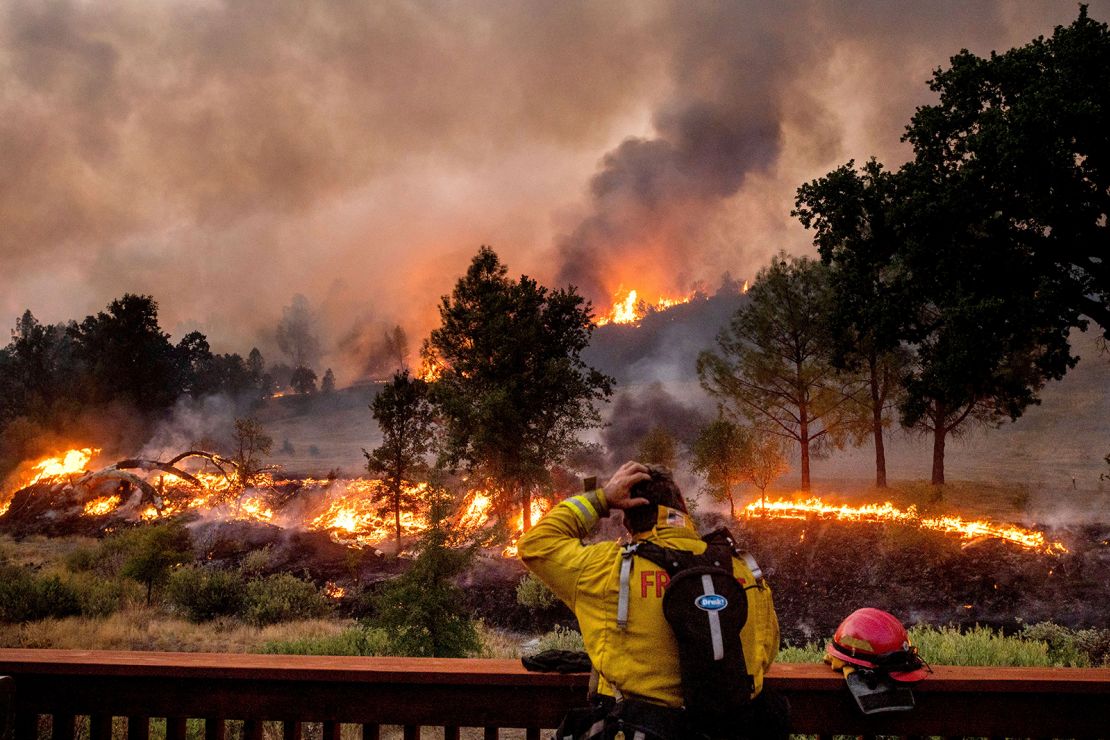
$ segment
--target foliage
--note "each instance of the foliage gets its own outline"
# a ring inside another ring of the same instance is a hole
[[[264,625],[287,621],[325,616],[331,608],[326,598],[312,583],[287,573],[277,573],[264,578],[250,581],[246,587],[244,619],[256,625]]]
[[[558,599],[550,589],[541,581],[529,573],[521,578],[516,587],[516,598],[518,603],[537,611],[549,609],[560,603]]]
[[[386,583],[370,600],[374,614],[367,621],[367,627],[383,629],[391,638],[391,652],[398,655],[432,657],[463,657],[479,650],[480,643],[475,624],[463,606],[462,591],[452,580],[467,568],[475,551],[468,547],[450,547],[450,533],[446,517],[448,503],[445,496],[433,494],[431,503],[430,526],[421,537],[418,555],[410,570]]]
[[[258,652],[270,654],[318,655],[337,656],[378,656],[389,655],[390,638],[384,630],[361,627],[351,627],[337,634],[288,640],[278,640],[266,642]]]
[[[151,604],[153,589],[167,582],[172,568],[190,561],[193,557],[191,538],[187,529],[177,521],[170,521],[165,523],[133,529],[119,536],[118,541],[126,554],[120,573],[141,583],[146,587],[146,603]]]
[[[901,345],[900,327],[905,308],[896,292],[892,262],[899,246],[899,236],[895,227],[896,178],[873,158],[857,172],[851,162],[799,188],[793,213],[807,229],[814,229],[814,242],[830,272],[831,293],[830,314],[833,360],[835,366],[863,374],[876,458],[876,486],[883,489],[887,484],[883,430],[902,395],[902,382],[910,356]]]
[[[75,342],[75,355],[90,383],[93,400],[103,402],[115,399],[128,400],[136,409],[153,410],[168,408],[183,391],[182,373],[176,362],[176,354],[167,334],[162,331],[158,321],[158,305],[151,296],[126,294],[108,305],[107,311],[88,317],[70,330]]]
[[[215,568],[191,566],[175,570],[169,579],[166,591],[167,601],[193,622],[203,622],[222,616],[232,616],[242,613],[246,602],[243,576],[238,572]]]
[[[641,463],[659,465],[673,470],[677,466],[678,456],[678,443],[675,436],[662,426],[656,425],[649,430],[640,441],[636,459]]]
[[[755,486],[763,496],[767,488],[787,467],[781,440],[777,437],[759,429],[749,429],[738,425],[721,415],[701,431],[694,445],[694,471],[705,477],[705,491],[716,501],[729,503],[731,519],[736,519],[735,500],[736,486],[746,482]]]
[[[729,326],[718,335],[719,354],[707,351],[698,356],[697,369],[702,386],[735,414],[749,418],[757,427],[798,443],[801,455],[801,487],[810,488],[810,448],[840,447],[859,430],[860,419],[854,399],[858,384],[837,372],[831,363],[831,337],[828,319],[831,296],[827,267],[807,258],[791,258],[782,253],[760,272],[748,293],[751,302],[736,313]]]
[[[983,59],[965,50],[950,59],[950,68],[937,70],[929,84],[940,102],[917,109],[904,137],[914,145],[916,163],[929,170],[952,196],[939,206],[973,195],[956,211],[969,229],[983,233],[992,253],[1001,253],[1007,274],[1013,261],[1037,278],[1038,326],[1045,324],[1066,335],[1065,326],[1087,326],[1081,315],[1094,319],[1110,337],[1110,274],[1105,257],[1110,207],[1110,91],[1104,83],[1110,73],[1110,28],[1089,18],[1086,6],[1081,5],[1077,19],[1068,26],[1058,26],[1050,38],[1038,38],[1023,46]],[[1054,344],[1066,341],[1066,336],[1054,336]],[[1025,284],[1016,287],[1025,295]]]
[[[1110,630],[1072,630],[1050,622],[1026,626],[1019,634],[1009,636],[980,624],[964,631],[950,626],[936,627],[920,625],[909,629],[910,640],[930,664],[974,666],[1079,667],[1110,664]],[[824,643],[811,643],[804,646],[784,646],[777,657],[778,662],[799,663],[821,662],[825,654]]]
[[[408,370],[401,370],[394,374],[391,382],[381,389],[371,404],[372,415],[377,421],[383,436],[382,444],[371,452],[363,450],[369,472],[381,477],[383,484],[381,491],[376,497],[387,500],[394,514],[396,554],[401,553],[401,513],[412,509],[418,504],[418,497],[413,491],[413,483],[427,471],[425,458],[432,441],[433,410],[429,402],[427,385],[423,380],[410,377]]]
[[[302,395],[309,395],[314,394],[317,390],[316,382],[317,378],[315,371],[308,367],[304,366],[297,366],[293,371],[289,381],[289,385],[295,393]]]
[[[1043,641],[1047,646],[1049,655],[1054,665],[1077,666],[1110,666],[1110,629],[1100,629],[1096,628],[1073,630],[1048,621],[1026,626],[1021,633],[1022,639]]]
[[[535,652],[541,652],[549,650],[586,651],[581,633],[568,627],[557,625],[552,630],[540,637],[536,646]]]
[[[700,432],[693,446],[693,470],[705,478],[704,490],[716,501],[729,503],[731,519],[736,518],[735,503],[735,489],[746,479],[745,472],[751,462],[752,444],[751,436],[746,429],[720,416]]]
[[[573,287],[551,291],[525,275],[515,282],[492,249],[483,246],[449,296],[443,296],[439,309],[441,324],[430,334],[422,350],[425,364],[439,374],[432,391],[433,401],[444,421],[443,462],[449,465],[465,464],[477,478],[489,482],[495,493],[495,503],[503,517],[514,504],[527,513],[532,490],[548,478],[547,469],[563,460],[575,444],[578,430],[600,426],[600,416],[592,404],[610,396],[613,379],[586,365],[581,357],[594,327],[589,308]]]
[[[56,576],[36,576],[24,568],[8,564],[0,564],[0,622],[25,622],[51,617],[63,617],[79,614],[82,609],[77,591]]]

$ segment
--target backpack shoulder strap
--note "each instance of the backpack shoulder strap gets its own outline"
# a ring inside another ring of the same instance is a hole
[[[707,554],[711,551],[728,554],[736,557],[744,562],[751,572],[756,583],[762,586],[765,581],[763,572],[751,552],[741,550],[737,544],[729,529],[721,527],[702,538],[707,542]]]

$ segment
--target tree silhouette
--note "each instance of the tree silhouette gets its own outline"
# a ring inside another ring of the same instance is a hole
[[[427,470],[425,458],[432,441],[433,410],[428,400],[427,384],[422,380],[412,378],[406,369],[394,374],[392,379],[377,395],[369,407],[383,434],[383,443],[371,452],[363,450],[369,472],[382,477],[383,489],[379,497],[386,499],[394,513],[396,553],[401,553],[401,512],[414,508],[420,502],[413,486]]]
[[[505,515],[513,504],[522,508],[524,528],[530,528],[530,501],[533,489],[548,478],[548,468],[563,459],[576,443],[576,432],[602,423],[593,403],[611,395],[612,379],[585,364],[579,356],[588,344],[593,327],[588,307],[573,288],[550,291],[525,275],[514,281],[492,249],[483,245],[450,295],[442,298],[439,311],[441,322],[423,345],[424,366],[437,369],[438,374],[431,395],[444,424],[443,463],[450,465],[465,464],[479,479],[491,485],[500,514]]]

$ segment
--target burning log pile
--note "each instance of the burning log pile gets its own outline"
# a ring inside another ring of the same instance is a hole
[[[206,520],[271,525],[282,529],[323,533],[339,546],[370,549],[394,537],[393,514],[379,498],[382,482],[373,479],[313,478],[277,478],[271,471],[259,474],[251,487],[240,485],[236,462],[205,450],[185,451],[165,461],[130,458],[93,471],[85,469],[100,450],[81,447],[24,467],[6,488],[15,490],[9,497],[0,489],[0,529],[17,536],[100,535],[118,528],[184,514]],[[467,492],[455,528],[474,532],[492,525],[492,498],[480,490]],[[427,528],[425,513],[408,511],[401,513],[402,539],[409,542]],[[537,520],[547,508],[547,502],[536,500],[531,517]],[[519,516],[508,528],[519,533],[523,527]],[[418,483],[411,492],[418,496],[426,486]],[[511,543],[503,554],[510,557],[516,554]]]

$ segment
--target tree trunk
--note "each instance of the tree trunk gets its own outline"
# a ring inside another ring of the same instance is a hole
[[[522,502],[522,531],[526,533],[530,530],[531,526],[530,511],[531,494],[529,486],[523,486],[521,498]]]
[[[400,518],[401,509],[400,492],[395,492],[394,512],[395,516],[396,553],[399,558],[401,551],[401,516]]]
[[[876,482],[876,488],[887,488],[887,483],[885,453],[882,419],[882,400],[880,396],[880,391],[876,358],[872,355],[869,359],[870,371],[870,382],[874,444],[875,448]]]
[[[734,495],[730,491],[728,497],[729,502],[730,506],[730,517],[732,520],[736,520],[735,503],[734,499]]]
[[[932,472],[932,485],[944,485],[944,460],[946,432],[945,421],[946,414],[943,404],[937,400],[934,406],[935,412],[934,421],[934,438]]]
[[[809,447],[808,410],[805,404],[799,404],[799,428],[801,480],[801,490],[807,491],[810,490],[810,452]]]

